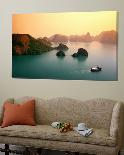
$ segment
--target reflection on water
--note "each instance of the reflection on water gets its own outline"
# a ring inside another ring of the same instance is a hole
[[[58,58],[56,55],[56,50],[44,53],[41,55],[33,55],[27,56],[29,55],[21,56],[13,56],[13,63],[12,61],[13,68],[12,73],[13,77],[24,78],[31,78],[52,79],[59,79],[84,80],[82,79],[89,80],[117,80],[117,67],[116,62],[117,64],[116,55],[116,45],[110,44],[102,44],[98,42],[86,43],[72,42],[74,43],[66,43],[69,48],[69,50],[65,51],[66,56],[62,58]],[[89,53],[88,57],[78,58],[73,58],[71,55],[79,50],[77,49],[82,47],[85,48],[88,52]],[[102,67],[102,71],[96,73],[90,72],[90,68],[97,65],[98,65]]]

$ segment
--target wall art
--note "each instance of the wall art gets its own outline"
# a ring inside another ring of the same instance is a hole
[[[118,80],[117,59],[117,11],[99,11],[97,12],[82,12],[48,13],[43,13],[21,14],[13,14],[12,19],[12,77],[15,78],[42,79],[49,79],[72,80],[86,80],[109,81],[114,81]]]

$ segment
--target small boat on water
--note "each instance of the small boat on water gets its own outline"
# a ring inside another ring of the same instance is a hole
[[[91,72],[98,72],[102,70],[102,68],[98,66],[93,67],[91,68]]]

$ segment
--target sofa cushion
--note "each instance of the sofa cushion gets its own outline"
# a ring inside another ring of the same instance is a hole
[[[0,128],[0,136],[20,137],[39,139],[46,140],[62,141],[67,142],[73,142],[87,144],[95,144],[107,146],[114,146],[116,145],[116,141],[115,138],[110,137],[108,131],[103,129],[94,129],[94,132],[88,137],[84,137],[80,135],[75,131],[71,131],[66,133],[60,133],[59,130],[47,125],[28,126],[26,126],[28,125],[15,125],[4,128]]]
[[[57,98],[45,100],[41,98],[35,98],[36,102],[35,108],[36,110],[36,123],[42,125],[48,125],[55,121],[62,122],[69,122],[74,126],[78,126],[76,125],[80,122],[85,122],[88,127],[95,128],[101,128],[106,129],[109,131],[110,130],[111,118],[114,105],[117,102],[112,100],[106,99],[93,99],[85,101],[81,101],[79,100],[62,97],[58,98]],[[20,103],[28,100],[32,98],[33,97],[23,97],[15,100],[16,103]]]
[[[17,125],[15,124],[22,125],[20,124],[26,125],[24,124],[29,125],[35,125],[35,100],[30,100],[20,105],[18,104],[19,105],[15,104],[11,104],[10,102],[6,102],[4,105],[4,115],[2,125],[2,127],[6,127],[12,125]]]

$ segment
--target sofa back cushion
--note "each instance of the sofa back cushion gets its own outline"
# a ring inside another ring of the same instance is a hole
[[[39,98],[35,98],[36,102],[35,106],[36,114],[36,122],[37,124],[50,125],[52,122],[57,121],[64,122],[68,122],[72,123],[73,126],[77,126],[78,123],[83,122],[87,124],[89,126],[87,127],[99,128],[110,129],[111,118],[114,105],[116,102],[116,101],[105,99],[95,99],[84,101],[80,101],[75,99],[65,98],[57,98],[46,100],[41,99]],[[23,97],[25,98],[17,99],[16,102],[20,103],[23,101],[25,101],[31,99],[31,97]]]

